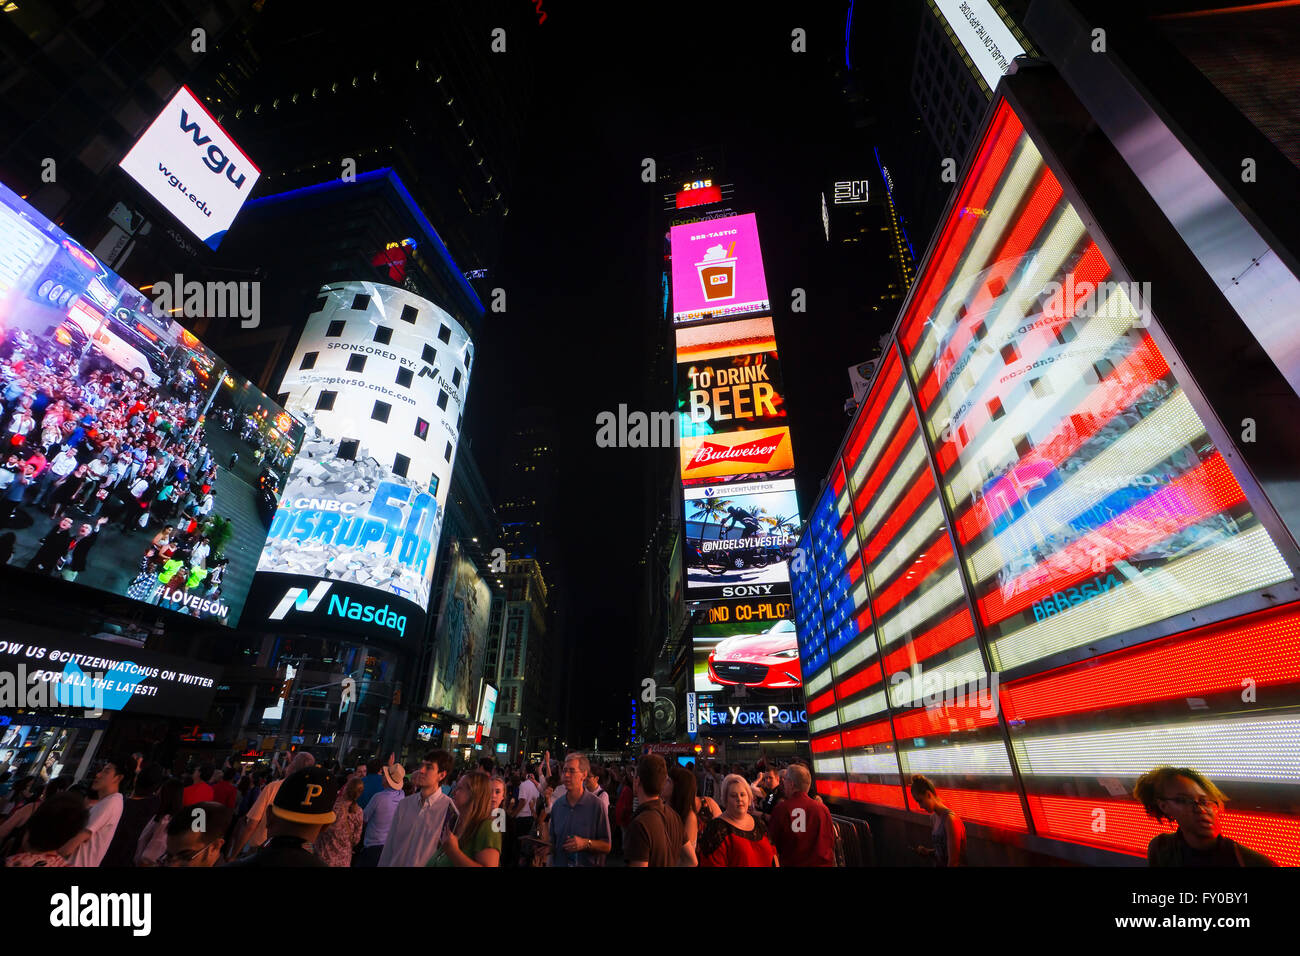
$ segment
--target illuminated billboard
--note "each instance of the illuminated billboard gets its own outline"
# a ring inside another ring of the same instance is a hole
[[[754,351],[738,344],[724,351],[718,350],[709,357],[679,363],[677,375],[678,385],[677,408],[683,437],[730,432],[740,429],[785,424],[786,413],[780,369],[776,350]]]
[[[724,479],[734,480],[765,476],[777,477],[790,474],[794,466],[789,427],[751,428],[720,434],[711,434],[682,437],[679,450],[682,481],[686,487]]]
[[[296,466],[291,472],[260,561],[253,596],[265,619],[325,625],[394,641],[420,632],[430,603],[434,569],[474,348],[463,326],[442,308],[406,290],[363,280],[323,286],[316,310],[308,318],[280,387],[288,406],[307,423],[308,435]]]
[[[244,203],[248,200],[261,172],[187,87],[182,86],[122,160],[120,167],[205,244],[214,249],[219,245]]]
[[[789,597],[720,602],[711,607],[696,621],[693,633],[694,676],[692,689],[697,692],[715,692],[725,697],[728,692],[765,694],[773,696],[800,690],[802,685],[796,629],[790,617],[792,611]]]
[[[800,520],[793,478],[688,488],[685,492],[687,600],[732,597],[789,595],[789,576],[786,564],[800,532]]]
[[[932,0],[973,64],[990,89],[995,89],[1003,75],[1007,73],[1014,58],[1026,52],[987,0]]]
[[[872,805],[915,809],[904,783],[917,772],[928,776],[964,821],[1141,857],[1162,829],[1130,795],[1140,774],[1163,764],[1196,767],[1233,799],[1221,815],[1222,831],[1283,864],[1300,865],[1300,833],[1293,766],[1300,726],[1300,604],[1285,602],[1295,586],[1295,542],[1269,526],[1266,501],[1183,364],[1160,342],[1168,325],[1195,317],[1160,313],[1161,289],[1132,281],[1105,248],[1104,228],[1006,100],[998,100],[802,536],[803,569],[792,567],[792,596],[809,717],[810,746],[822,794]]]
[[[11,564],[193,616],[234,626],[239,621],[281,484],[303,435],[303,427],[169,317],[154,317],[150,300],[10,190],[0,184],[0,376],[9,388],[0,399],[6,432],[0,462],[3,531],[14,537]]]
[[[723,317],[768,310],[770,306],[758,237],[755,217],[753,213],[671,227],[672,283],[674,318],[676,322],[689,322],[708,317]]]
[[[478,695],[487,643],[487,634],[492,592],[476,566],[465,554],[459,540],[452,540],[448,554],[448,566],[443,586],[443,594],[434,635],[434,644],[430,686],[425,706],[429,709],[446,711],[469,718],[482,718],[474,709],[479,705]]]
[[[479,713],[479,717],[482,728],[482,735],[491,738],[492,729],[498,697],[498,688],[490,683],[484,683],[483,688],[482,701]]]

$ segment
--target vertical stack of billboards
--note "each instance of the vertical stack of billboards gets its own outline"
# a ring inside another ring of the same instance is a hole
[[[684,556],[687,600],[708,608],[697,612],[693,635],[693,676],[687,702],[689,732],[709,735],[796,732],[803,730],[802,681],[791,608],[788,561],[800,531],[790,434],[755,216],[746,213],[675,225],[670,229],[673,314],[677,368],[677,409],[681,432],[680,461],[686,524]]]

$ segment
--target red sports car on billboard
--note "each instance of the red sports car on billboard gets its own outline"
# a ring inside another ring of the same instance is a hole
[[[721,685],[742,685],[752,688],[779,690],[802,687],[796,628],[792,621],[782,619],[760,633],[751,635],[738,635],[724,639],[715,646],[708,658],[708,674],[711,681]]]

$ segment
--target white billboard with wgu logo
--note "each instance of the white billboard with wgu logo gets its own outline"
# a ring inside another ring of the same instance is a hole
[[[260,171],[187,87],[182,86],[121,162],[120,167],[210,248],[216,249],[260,177]]]

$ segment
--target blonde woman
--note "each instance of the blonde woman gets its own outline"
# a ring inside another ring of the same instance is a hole
[[[731,774],[724,779],[722,786],[723,810],[722,815],[709,821],[699,836],[697,854],[699,867],[769,867],[778,865],[775,850],[767,839],[765,825],[749,813],[752,802],[752,791],[749,782],[740,774]]]
[[[459,819],[453,832],[448,834],[439,851],[427,865],[433,867],[499,867],[504,817],[492,813],[493,791],[491,777],[481,770],[473,770],[461,776],[452,789],[451,797],[459,814]]]

